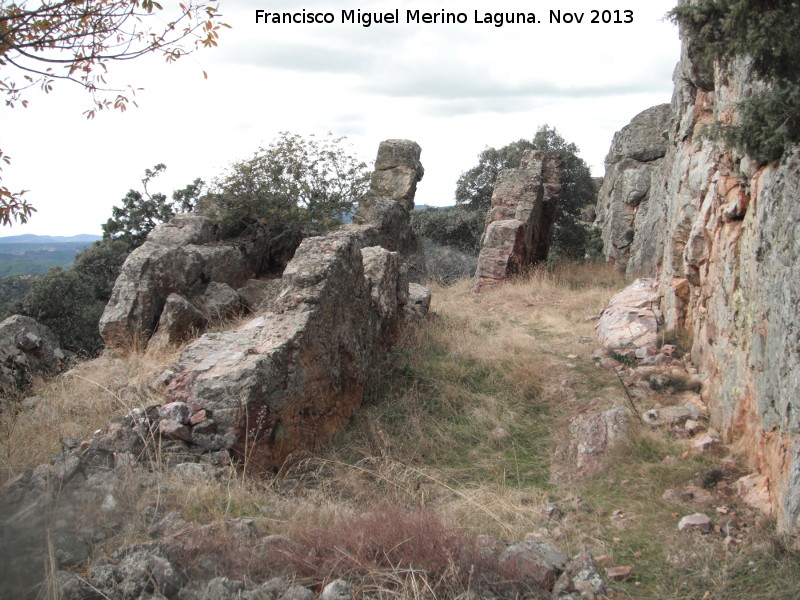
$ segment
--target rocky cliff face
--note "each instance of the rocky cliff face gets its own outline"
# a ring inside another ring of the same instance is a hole
[[[728,68],[704,73],[691,61],[691,44],[685,40],[682,58],[675,71],[675,90],[670,108],[655,107],[636,117],[631,125],[616,136],[607,163],[607,172],[598,203],[598,223],[603,229],[606,255],[629,274],[658,278],[664,320],[660,330],[687,329],[693,334],[692,358],[705,379],[704,392],[714,424],[766,479],[771,507],[782,529],[797,532],[800,528],[800,216],[800,148],[791,149],[779,163],[762,165],[702,136],[702,127],[716,119],[726,123],[737,118],[737,101],[762,84],[752,77],[746,60],[737,60]],[[663,124],[667,143],[661,159],[654,150],[663,146],[658,134]],[[637,157],[637,148],[653,150]]]
[[[663,217],[660,210],[664,204],[650,199],[658,196],[662,186],[664,158],[668,144],[668,129],[672,113],[670,104],[663,104],[651,108],[637,115],[628,125],[615,135],[605,162],[606,175],[600,188],[596,213],[596,222],[601,226],[606,260],[614,262],[619,270],[633,276],[653,270],[655,266],[654,261],[660,252],[659,237],[654,231]]]

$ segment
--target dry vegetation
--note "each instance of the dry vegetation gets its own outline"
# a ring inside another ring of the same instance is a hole
[[[433,289],[432,317],[375,367],[374,383],[356,417],[321,455],[297,457],[277,477],[255,477],[241,472],[224,480],[186,483],[165,472],[155,473],[160,513],[177,508],[190,523],[213,524],[235,517],[251,517],[264,530],[313,545],[316,561],[285,550],[279,563],[235,557],[236,541],[215,535],[218,554],[227,552],[232,574],[258,582],[277,571],[291,572],[307,585],[342,577],[356,579],[375,597],[451,598],[481,577],[501,597],[510,597],[490,574],[460,568],[469,556],[469,541],[482,534],[508,540],[545,539],[572,556],[585,548],[615,564],[635,567],[632,579],[610,584],[608,598],[679,600],[715,600],[745,598],[788,600],[800,597],[800,558],[769,524],[721,492],[707,507],[663,501],[664,489],[693,482],[713,490],[718,480],[728,483],[743,473],[733,460],[723,455],[692,455],[667,466],[662,459],[680,455],[685,447],[664,433],[636,428],[601,476],[583,480],[574,472],[555,480],[552,474],[554,447],[564,440],[566,420],[587,407],[628,402],[615,373],[598,368],[589,356],[595,348],[592,322],[588,321],[623,284],[611,270],[595,265],[569,265],[550,273],[540,270],[480,296],[471,294],[469,280]],[[4,480],[47,459],[58,450],[58,437],[84,437],[126,408],[158,403],[156,377],[176,356],[138,354],[126,361],[103,358],[37,387],[35,407],[0,416],[0,463]],[[677,533],[678,518],[701,510],[710,515],[719,529],[707,535]],[[99,555],[140,536],[133,525],[94,551]],[[149,494],[130,492],[131,515],[153,505],[152,484]],[[186,541],[186,555],[197,557],[215,549]],[[732,526],[743,543],[731,546],[722,542]],[[558,515],[547,516],[546,506],[558,506]],[[714,513],[722,501],[727,502],[725,515]]]

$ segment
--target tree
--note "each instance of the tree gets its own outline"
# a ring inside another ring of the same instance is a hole
[[[166,10],[155,0],[41,0],[36,4],[23,0],[0,3],[0,93],[5,93],[7,106],[13,108],[17,103],[27,107],[26,91],[37,87],[48,93],[53,90],[54,81],[65,80],[80,85],[91,95],[92,103],[85,113],[88,118],[93,118],[98,111],[113,109],[125,111],[137,91],[129,85],[126,90],[107,86],[107,72],[111,62],[131,60],[151,53],[161,54],[167,62],[173,62],[203,47],[216,47],[220,28],[228,26],[219,21],[218,0],[186,0]],[[0,223],[8,224],[13,220],[25,223],[35,209],[23,197],[25,191],[13,192],[0,184]],[[8,165],[9,157],[0,152],[0,159]]]
[[[713,73],[714,62],[726,68],[734,58],[746,57],[751,64],[755,75],[767,84],[763,89],[756,89],[739,103],[737,119],[734,123],[715,122],[709,130],[712,137],[718,137],[757,160],[764,161],[778,160],[789,146],[800,141],[800,45],[796,39],[800,28],[800,3],[795,0],[698,0],[690,3],[681,3],[668,14],[681,28],[695,52],[693,58],[700,67]]]
[[[583,257],[591,237],[586,227],[579,221],[584,207],[595,202],[597,192],[589,170],[584,161],[577,156],[579,150],[575,144],[566,141],[555,129],[543,124],[531,140],[521,139],[500,148],[486,148],[479,156],[478,164],[460,176],[457,182],[455,197],[457,204],[480,212],[483,216],[491,206],[491,199],[497,177],[502,170],[519,167],[523,154],[529,150],[554,151],[562,154],[564,161],[559,209],[551,248],[560,255],[575,258]]]
[[[102,227],[104,238],[120,240],[127,244],[129,252],[142,244],[151,230],[159,223],[168,221],[178,212],[187,212],[193,210],[196,203],[203,192],[204,183],[201,179],[197,179],[183,189],[175,191],[170,202],[163,193],[150,194],[147,184],[166,169],[166,165],[159,163],[152,169],[145,169],[145,176],[142,180],[143,192],[131,189],[123,199],[121,207],[112,207],[112,215]]]
[[[411,227],[418,236],[437,244],[451,247],[468,254],[477,255],[480,249],[479,244],[485,221],[485,212],[471,209],[463,206],[441,208],[431,207],[411,211]]]
[[[250,158],[233,164],[224,175],[214,180],[210,191],[201,202],[202,211],[220,224],[223,238],[247,233],[262,232],[278,235],[287,232],[301,232],[305,235],[322,233],[340,225],[343,219],[365,195],[368,188],[369,173],[365,164],[349,153],[344,145],[345,138],[329,135],[323,138],[307,137],[284,132],[266,148],[261,148]]]

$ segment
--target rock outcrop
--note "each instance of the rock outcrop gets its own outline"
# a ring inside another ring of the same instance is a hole
[[[503,170],[499,175],[493,192],[491,208],[487,214],[475,278],[475,291],[479,292],[504,280],[508,277],[521,271],[524,267],[546,260],[561,191],[561,171],[563,160],[558,153],[528,151],[523,157],[520,168]]]
[[[423,178],[424,169],[420,161],[421,149],[419,145],[409,140],[390,139],[380,143],[369,191],[366,198],[359,206],[353,218],[353,223],[344,229],[357,232],[362,247],[380,246],[391,251],[399,252],[408,269],[409,281],[418,282],[425,276],[425,258],[422,242],[410,227],[410,215],[414,207],[414,201],[417,184]]]
[[[0,390],[4,393],[15,393],[21,391],[28,386],[33,378],[49,375],[57,373],[65,356],[56,337],[48,327],[29,317],[20,315],[13,315],[0,323]]]
[[[662,204],[649,200],[658,194],[663,180],[663,165],[668,143],[667,132],[672,114],[669,103],[650,108],[638,115],[614,137],[611,148],[605,160],[606,175],[599,192],[595,223],[602,227],[605,259],[616,263],[618,269],[632,276],[652,271],[654,265],[650,263],[658,256],[660,248],[656,244],[659,236],[654,232],[663,217]]]
[[[168,297],[173,293],[184,296],[201,295],[211,282],[223,283],[235,288],[243,285],[254,273],[240,244],[218,242],[213,222],[203,216],[191,215],[178,215],[168,223],[157,226],[150,234],[144,244],[132,252],[124,263],[100,322],[100,333],[109,348],[129,348],[136,344],[145,344],[156,329]]]
[[[747,457],[752,467],[767,479],[771,506],[782,530],[800,531],[800,259],[800,148],[790,148],[779,163],[762,164],[701,135],[703,126],[715,120],[726,122],[737,119],[737,103],[762,84],[753,78],[747,60],[733,59],[728,67],[717,66],[712,76],[692,62],[689,51],[691,40],[684,39],[683,56],[676,70],[667,146],[660,167],[647,162],[621,169],[628,157],[610,166],[599,207],[608,257],[622,264],[627,258],[626,273],[658,279],[665,329],[687,329],[693,334],[691,357],[705,380],[703,395],[710,408],[712,424]],[[613,214],[631,215],[624,190],[637,191],[650,181],[645,215],[641,201],[628,230],[616,223]],[[645,129],[647,139],[655,139],[659,125]],[[650,116],[663,113],[657,106]]]
[[[655,347],[658,341],[658,333],[661,322],[660,303],[657,281],[653,279],[639,279],[611,299],[607,307],[602,311],[597,326],[597,333],[602,346],[614,350],[629,348]]]
[[[421,167],[418,163],[419,146],[412,142],[391,140],[380,145],[373,189],[382,188],[381,196],[373,196],[362,214],[373,214],[376,219],[325,236],[304,239],[284,271],[277,296],[265,310],[233,331],[206,334],[185,348],[167,392],[167,402],[184,402],[194,414],[204,411],[214,422],[205,424],[201,432],[189,427],[181,439],[211,452],[229,450],[242,460],[264,469],[279,468],[291,453],[318,448],[338,431],[360,404],[366,386],[368,369],[380,351],[388,349],[408,319],[427,314],[431,293],[421,286],[409,283],[402,253],[379,246],[363,247],[365,241],[379,240],[394,248],[412,250],[408,216]]]

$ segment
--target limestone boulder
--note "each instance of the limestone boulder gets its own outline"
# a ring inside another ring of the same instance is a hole
[[[29,317],[20,315],[13,315],[0,323],[0,388],[5,393],[14,393],[25,389],[34,378],[58,373],[65,356],[56,337],[48,327]]]

